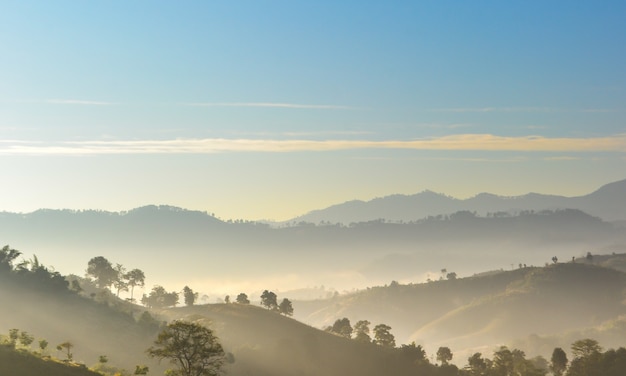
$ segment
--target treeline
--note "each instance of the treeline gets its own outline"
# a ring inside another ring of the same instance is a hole
[[[336,320],[332,326],[325,327],[325,331],[362,343],[367,343],[383,347],[389,351],[395,352],[400,359],[413,365],[417,374],[427,376],[543,376],[550,374],[557,376],[621,376],[626,375],[626,348],[622,347],[616,350],[610,349],[605,352],[596,340],[590,339],[582,339],[574,342],[571,346],[572,361],[569,361],[566,352],[561,348],[555,348],[549,361],[541,355],[528,359],[524,351],[517,349],[510,349],[506,346],[501,346],[493,352],[492,358],[485,357],[482,353],[478,352],[469,357],[465,366],[462,369],[451,363],[454,355],[449,347],[439,347],[435,355],[436,363],[431,363],[424,347],[413,342],[396,347],[395,339],[391,331],[391,327],[385,324],[378,324],[370,331],[370,320],[359,320],[352,326],[349,319],[344,317]]]

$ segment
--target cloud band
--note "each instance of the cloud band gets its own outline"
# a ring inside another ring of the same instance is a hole
[[[626,135],[617,135],[609,137],[585,138],[547,138],[538,136],[506,137],[487,134],[461,134],[428,139],[375,141],[371,140],[286,140],[264,139],[228,139],[220,138],[198,139],[96,141],[64,142],[53,143],[20,141],[0,141],[0,154],[27,155],[50,155],[127,154],[200,154],[234,152],[278,152],[329,151],[367,149],[441,150],[476,151],[554,152],[626,152]]]

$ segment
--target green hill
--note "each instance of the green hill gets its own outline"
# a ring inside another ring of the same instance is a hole
[[[347,317],[353,321],[365,319],[390,325],[401,342],[407,343],[413,341],[425,344],[431,352],[439,346],[449,346],[460,351],[468,351],[480,348],[488,348],[530,335],[555,335],[591,327],[626,314],[625,295],[626,275],[622,272],[593,265],[577,263],[562,263],[540,268],[526,268],[454,280],[446,280],[414,285],[402,285],[394,283],[389,286],[374,288],[330,300],[311,302],[294,302],[295,311],[303,321],[319,326],[330,325],[336,318]]]
[[[100,374],[91,371],[84,367],[62,363],[54,360],[46,360],[24,351],[19,351],[6,346],[0,346],[0,375],[7,376],[100,376]]]
[[[229,375],[338,375],[380,375],[384,374],[405,375],[412,374],[412,365],[410,361],[401,358],[399,353],[370,343],[361,343],[316,329],[290,318],[257,306],[234,304],[213,304],[199,306],[175,308],[160,312],[170,320],[179,319],[194,321],[208,325],[214,329],[227,349],[234,353],[235,363],[229,366]]]
[[[63,358],[63,352],[55,352],[56,345],[68,341],[72,344],[73,361],[90,366],[95,365],[101,355],[106,355],[112,366],[133,370],[136,365],[149,365],[151,374],[162,374],[169,364],[160,364],[146,357],[146,349],[151,346],[159,330],[159,323],[142,319],[144,309],[118,300],[109,293],[101,293],[89,298],[68,290],[56,273],[23,271],[15,271],[5,268],[0,271],[0,333],[7,333],[14,328],[35,336],[35,340],[46,339],[50,344],[46,352],[54,357]],[[162,310],[151,313],[163,320],[183,319],[202,322],[214,330],[228,352],[234,354],[235,362],[228,366],[228,375],[357,375],[371,376],[383,374],[409,375],[415,370],[410,359],[402,356],[397,350],[384,348],[370,343],[363,344],[316,329],[294,320],[252,305],[216,304]]]

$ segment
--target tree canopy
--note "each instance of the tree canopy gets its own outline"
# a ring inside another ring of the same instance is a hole
[[[218,339],[211,329],[195,323],[180,321],[176,321],[169,324],[158,336],[153,346],[147,350],[148,355],[159,360],[167,359],[178,368],[169,374],[181,376],[215,376],[219,375],[226,358],[225,353]]]
[[[109,286],[118,279],[118,273],[113,267],[111,263],[104,257],[99,256],[93,258],[89,260],[87,269],[86,274],[94,278],[99,288],[104,288]]]
[[[261,305],[269,309],[274,310],[278,309],[277,297],[276,294],[270,291],[266,290],[264,290],[261,296]]]
[[[284,298],[281,302],[278,307],[279,313],[280,313],[286,316],[292,316],[294,310],[292,304],[290,300],[286,298]]]

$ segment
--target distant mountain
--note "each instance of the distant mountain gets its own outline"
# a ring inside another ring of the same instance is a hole
[[[381,219],[389,221],[414,221],[430,216],[445,215],[464,210],[474,212],[481,215],[485,215],[489,213],[551,210],[564,209],[578,209],[607,221],[626,220],[626,179],[603,186],[594,192],[584,196],[576,197],[569,197],[531,193],[521,196],[507,197],[486,193],[482,193],[468,199],[463,200],[430,191],[426,191],[412,195],[393,195],[374,199],[366,202],[357,200],[331,206],[325,209],[315,210],[287,222],[305,222],[318,223],[325,222],[346,224]]]
[[[0,245],[8,244],[28,255],[37,255],[42,261],[56,260],[54,267],[62,273],[83,275],[89,259],[103,255],[114,264],[119,263],[129,269],[139,268],[146,273],[148,287],[158,283],[170,289],[179,289],[194,280],[196,291],[221,296],[242,292],[229,288],[216,291],[220,279],[247,286],[253,281],[259,281],[246,292],[256,294],[268,288],[284,291],[320,285],[339,291],[386,283],[391,280],[408,281],[424,281],[427,274],[445,267],[452,269],[460,275],[468,275],[485,269],[504,268],[519,264],[540,265],[556,256],[564,260],[601,249],[611,252],[626,244],[626,231],[578,210],[527,212],[518,215],[481,217],[467,211],[403,224],[380,221],[365,222],[350,226],[322,225],[299,225],[277,228],[257,223],[225,222],[205,213],[166,206],[148,206],[121,213],[97,211],[43,210],[27,214],[0,213]]]

